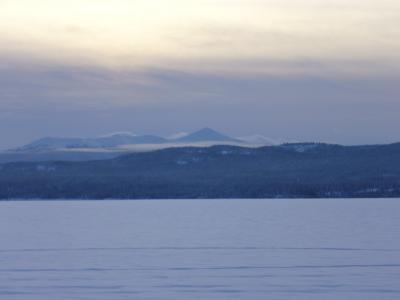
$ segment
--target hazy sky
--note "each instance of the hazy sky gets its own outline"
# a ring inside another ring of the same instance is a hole
[[[235,135],[258,133],[271,137],[304,141],[324,141],[350,144],[400,141],[400,0],[142,0],[0,0],[0,149],[16,146],[42,136],[93,136],[115,131],[131,131],[137,133],[171,134],[177,131],[188,131],[207,126]]]

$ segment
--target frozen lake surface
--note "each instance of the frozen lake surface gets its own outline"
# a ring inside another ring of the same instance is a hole
[[[139,299],[204,300],[223,299],[276,299],[289,300],[337,299],[368,300],[400,299],[400,199],[361,199],[315,200],[185,200],[137,201],[60,201],[0,202],[0,300],[64,300],[87,299],[100,300]]]

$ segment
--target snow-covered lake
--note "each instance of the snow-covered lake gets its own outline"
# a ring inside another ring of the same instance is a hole
[[[0,202],[0,299],[49,300],[91,299],[95,300],[144,299],[192,300],[235,299],[255,300],[259,299],[306,300],[337,299],[368,300],[400,299],[400,199],[360,199],[316,200],[183,200],[139,201],[74,201],[68,202],[34,201]]]

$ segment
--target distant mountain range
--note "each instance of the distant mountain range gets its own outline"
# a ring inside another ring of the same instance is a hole
[[[191,133],[181,133],[175,134],[169,137],[163,137],[155,135],[138,135],[127,132],[123,132],[115,133],[94,138],[66,137],[45,137],[20,147],[6,151],[0,152],[0,163],[16,161],[44,161],[55,160],[78,161],[104,159],[117,157],[122,154],[133,152],[141,152],[168,148],[192,146],[197,147],[201,147],[217,145],[231,145],[253,147],[272,145],[281,143],[260,135],[252,135],[247,137],[235,138],[228,136],[210,128],[204,128]]]
[[[153,135],[140,135],[140,136],[124,133],[120,133],[96,138],[72,138],[50,137],[43,138],[28,144],[14,150],[23,151],[51,150],[72,149],[82,149],[115,148],[123,145],[138,144],[158,144],[165,143],[167,140],[161,137]]]
[[[38,140],[13,150],[20,151],[32,151],[55,150],[80,149],[110,149],[121,148],[125,149],[132,145],[150,145],[171,144],[205,143],[220,144],[252,144],[255,140],[243,138],[243,140],[235,138],[229,136],[218,132],[210,128],[203,128],[202,130],[187,134],[181,134],[174,138],[166,138],[154,135],[136,135],[129,133],[118,133],[96,138],[75,138],[47,137]],[[275,143],[272,140],[259,136],[258,140],[253,144],[260,145],[271,145]]]
[[[19,162],[0,164],[0,199],[104,199],[195,198],[295,198],[304,197],[311,198],[356,197],[400,197],[400,144],[363,146],[348,146],[308,143],[298,143],[264,147],[243,147],[224,145],[208,147],[188,147],[172,148],[154,151],[127,154],[112,159],[74,162],[69,161]]]

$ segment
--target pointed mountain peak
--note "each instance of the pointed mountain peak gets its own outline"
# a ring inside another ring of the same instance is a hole
[[[196,133],[214,134],[222,134],[213,129],[209,127],[205,127],[195,132]]]
[[[237,142],[237,140],[233,138],[208,127],[206,127],[199,130],[185,136],[177,140],[181,142],[195,142],[212,141],[229,142],[227,141],[233,142]]]

